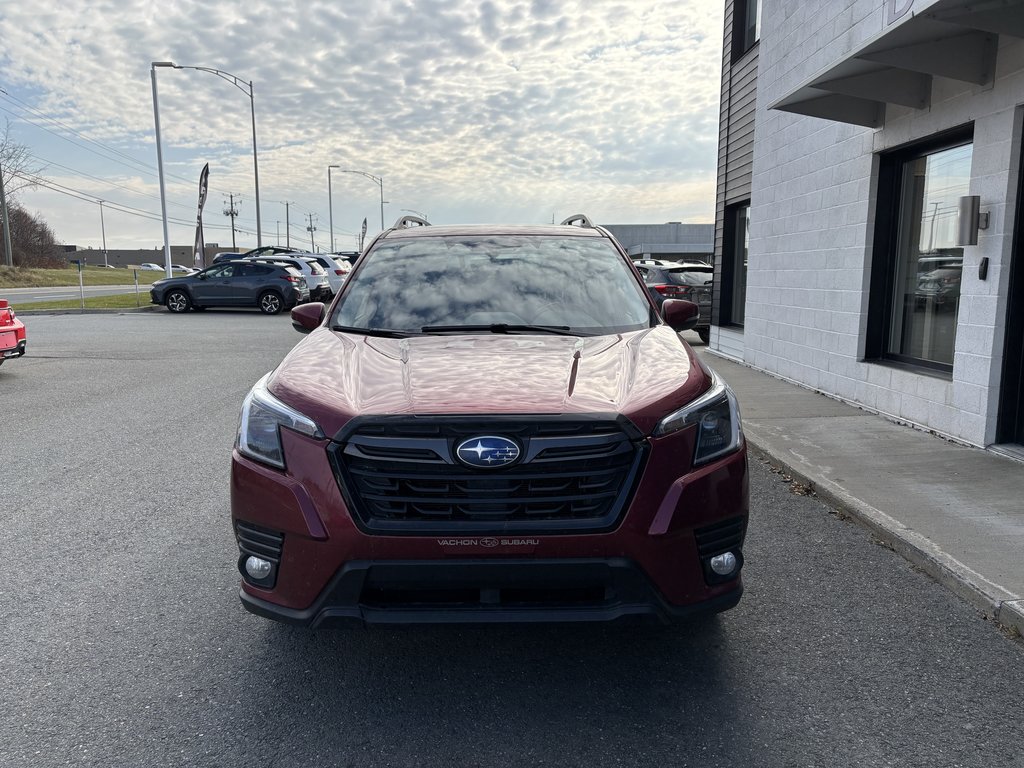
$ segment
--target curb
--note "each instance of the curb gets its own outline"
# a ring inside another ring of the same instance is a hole
[[[955,594],[965,600],[997,624],[1019,637],[1024,635],[1024,599],[986,578],[943,551],[930,540],[881,511],[856,498],[843,489],[819,478],[811,477],[767,449],[748,433],[745,438],[756,454],[781,468],[794,479],[809,487],[818,498],[834,508],[847,514],[874,534],[875,538]]]

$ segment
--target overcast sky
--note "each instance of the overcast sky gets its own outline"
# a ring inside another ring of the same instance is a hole
[[[0,124],[9,119],[11,137],[29,149],[45,183],[64,192],[38,188],[20,191],[17,201],[46,218],[60,241],[85,247],[101,245],[99,199],[103,200],[108,249],[162,246],[150,61],[217,68],[254,82],[263,244],[286,241],[285,201],[290,201],[291,244],[310,245],[307,214],[312,213],[316,246],[329,248],[328,164],[382,178],[387,226],[408,209],[425,214],[434,223],[495,222],[538,223],[582,212],[601,223],[713,222],[722,23],[722,0],[591,0],[580,4],[547,0],[376,0],[370,3],[346,0],[211,2],[132,0],[11,1],[0,4]],[[249,95],[206,71],[157,69],[171,244],[193,241],[200,169],[210,163],[210,192],[204,216],[206,242],[231,243],[229,220],[223,213],[229,192],[239,196],[238,247],[255,247],[256,220]],[[370,236],[380,228],[380,191],[373,179],[331,171],[335,247],[352,250],[364,216]]]

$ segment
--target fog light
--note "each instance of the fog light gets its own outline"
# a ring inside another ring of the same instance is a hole
[[[713,572],[720,576],[725,576],[729,575],[735,571],[737,567],[737,557],[731,552],[727,552],[710,558],[710,566]]]
[[[264,579],[269,576],[272,570],[273,566],[270,561],[254,556],[249,556],[245,562],[245,569],[247,574],[254,580],[259,581]]]

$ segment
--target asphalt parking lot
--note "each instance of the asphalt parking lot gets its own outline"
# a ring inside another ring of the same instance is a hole
[[[287,316],[213,310],[203,313],[29,317],[29,355],[0,367],[0,459],[5,578],[0,583],[0,766],[230,766],[789,765],[1021,766],[1019,698],[1024,680],[1021,643],[995,632],[969,607],[758,461],[752,461],[752,515],[747,551],[747,593],[737,609],[712,620],[672,629],[641,627],[466,627],[308,633],[245,614],[237,599],[236,551],[228,518],[228,467],[239,405],[247,389],[299,340]]]

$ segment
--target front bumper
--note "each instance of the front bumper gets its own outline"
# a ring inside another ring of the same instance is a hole
[[[709,558],[720,551],[735,551],[741,560],[748,505],[746,448],[697,469],[680,466],[679,457],[694,454],[692,429],[649,441],[650,454],[628,507],[611,530],[552,533],[450,533],[395,535],[365,531],[356,524],[327,459],[327,443],[281,429],[289,470],[283,473],[233,453],[231,480],[232,516],[237,528],[274,545],[269,556],[275,564],[274,576],[263,587],[243,577],[241,600],[249,611],[269,618],[312,627],[351,622],[369,624],[414,623],[611,621],[636,615],[669,622],[696,614],[726,610],[739,601],[743,586],[738,573],[723,581],[708,573]]]
[[[345,625],[610,622],[632,618],[651,619],[667,624],[734,608],[742,594],[742,584],[738,579],[730,590],[703,603],[673,607],[657,591],[636,564],[625,558],[595,559],[520,560],[516,559],[480,560],[363,561],[346,563],[310,608],[289,609],[240,590],[242,605],[256,615],[313,629]]]

